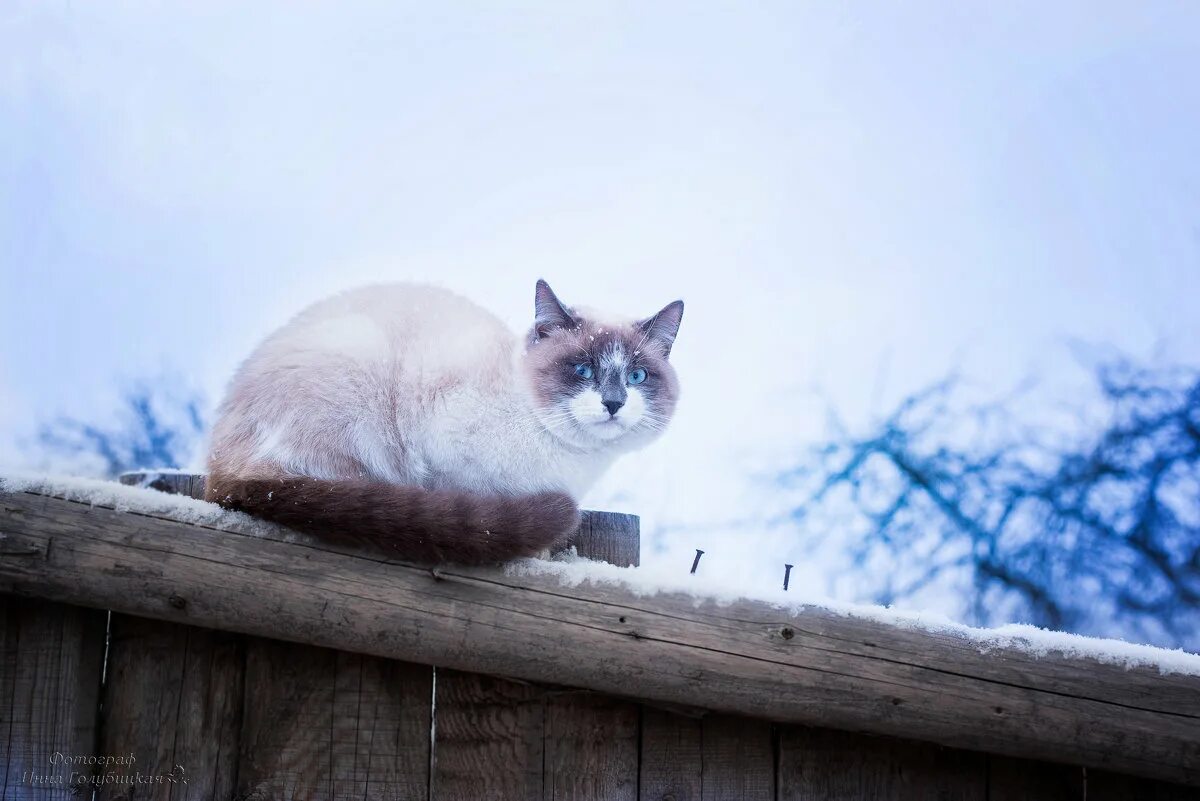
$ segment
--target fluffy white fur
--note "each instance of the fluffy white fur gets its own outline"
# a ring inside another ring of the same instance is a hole
[[[307,309],[266,340],[248,359],[236,376],[214,432],[211,460],[230,474],[243,476],[293,474],[328,480],[359,476],[393,483],[506,495],[561,489],[578,499],[621,452],[645,442],[644,431],[619,441],[644,415],[646,403],[633,386],[625,407],[611,420],[595,389],[572,396],[565,409],[537,409],[521,365],[523,345],[494,315],[458,295],[432,287],[403,284],[365,288],[335,297]],[[611,355],[625,363],[626,353]]]

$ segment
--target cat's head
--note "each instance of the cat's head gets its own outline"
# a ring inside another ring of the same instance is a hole
[[[544,427],[561,439],[577,446],[594,448],[605,445],[637,446],[655,437],[664,429],[673,414],[679,393],[678,378],[668,358],[682,319],[683,301],[674,301],[649,318],[633,321],[618,321],[563,304],[545,281],[538,280],[535,292],[535,320],[526,341],[523,364],[537,413]]]

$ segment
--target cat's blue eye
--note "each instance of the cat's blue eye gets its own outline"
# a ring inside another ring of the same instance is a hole
[[[592,367],[590,365],[583,363],[574,365],[574,370],[575,374],[585,379],[590,380],[594,375]]]
[[[634,385],[639,384],[645,381],[647,377],[647,371],[643,368],[638,368],[629,373],[627,379],[629,384]]]

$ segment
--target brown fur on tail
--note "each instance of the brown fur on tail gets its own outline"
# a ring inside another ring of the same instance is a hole
[[[364,544],[384,550],[404,560],[431,563],[487,564],[528,556],[561,543],[578,527],[579,513],[575,502],[563,492],[546,492],[514,497],[486,496],[361,480],[329,481],[300,477],[245,479],[210,476],[206,496],[212,502],[333,541]]]

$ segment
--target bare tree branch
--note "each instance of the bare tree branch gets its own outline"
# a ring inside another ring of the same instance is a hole
[[[889,564],[894,574],[879,578],[877,601],[905,601],[940,581],[962,593],[975,623],[988,624],[1016,618],[1040,625],[1098,634],[1131,636],[1167,645],[1200,647],[1200,373],[1190,369],[1152,370],[1121,360],[1099,366],[1096,381],[1108,415],[1093,434],[1071,444],[1010,419],[1001,404],[964,409],[954,398],[959,383],[952,377],[911,396],[864,436],[841,435],[814,450],[805,468],[788,473],[810,477],[811,493],[789,515],[794,522],[841,505],[853,529],[865,532],[850,552],[856,564]]]

